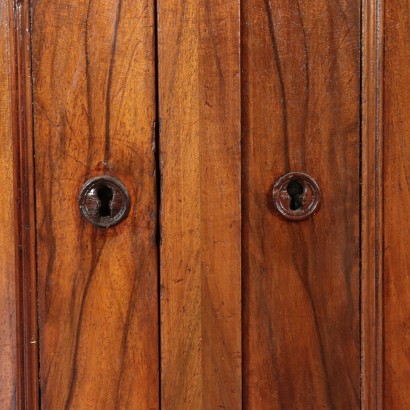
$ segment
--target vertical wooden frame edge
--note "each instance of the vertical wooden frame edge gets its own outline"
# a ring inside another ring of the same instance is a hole
[[[362,158],[361,221],[361,339],[361,371],[362,375],[361,398],[362,409],[383,409],[383,216],[383,135],[382,131],[383,65],[383,0],[363,0],[362,7],[362,126],[362,139],[361,154]]]
[[[17,392],[19,409],[39,409],[38,374],[38,347],[37,314],[36,266],[35,233],[35,202],[32,106],[31,59],[31,52],[30,1],[10,0],[10,10],[13,14],[10,26],[12,32],[13,78],[13,133],[14,137],[16,226],[16,262],[17,342],[18,353],[17,368]]]
[[[158,356],[158,386],[157,384],[159,410],[162,410],[162,399],[161,386],[162,388],[161,375],[162,362],[161,353],[161,237],[162,233],[161,214],[162,180],[162,173],[160,153],[160,104],[159,97],[160,93],[159,84],[159,49],[158,45],[159,31],[159,6],[160,0],[153,0],[153,21],[154,25],[153,34],[154,65],[155,87],[155,119],[154,128],[155,150],[155,169],[156,177],[155,182],[156,198],[156,228],[155,232],[157,267],[157,307],[158,313],[157,320],[158,332],[157,330]]]
[[[31,49],[30,4],[29,0],[9,0],[11,50],[12,120],[14,147],[15,218],[16,280],[17,364],[17,401],[19,409],[39,409],[38,368],[37,296],[36,281],[35,197],[32,104],[31,57]]]

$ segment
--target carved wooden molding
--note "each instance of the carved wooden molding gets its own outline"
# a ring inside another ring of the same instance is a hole
[[[35,224],[35,194],[33,138],[32,103],[31,55],[30,2],[26,0],[8,0],[10,16],[10,55],[12,99],[12,119],[14,148],[15,214],[16,277],[17,360],[16,364],[17,372],[16,388],[18,408],[25,409],[37,409],[39,405],[38,382],[38,359],[36,273]]]
[[[383,57],[383,0],[365,0],[362,5],[362,138],[361,143],[362,147],[361,228],[361,339],[362,372],[361,401],[363,409],[378,409],[383,407],[382,398],[383,360],[382,356],[383,328],[382,296],[383,290],[383,233],[382,208],[383,184],[382,178],[383,166],[382,101]]]

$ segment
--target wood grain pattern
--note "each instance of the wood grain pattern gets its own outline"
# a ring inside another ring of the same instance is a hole
[[[159,409],[157,256],[155,240],[157,207],[155,185],[155,114],[154,5],[153,1],[109,0],[95,1],[33,0],[33,49],[34,113],[37,201],[41,401],[43,409],[111,409],[116,408]],[[107,230],[95,228],[81,219],[77,199],[82,184],[90,177],[103,174],[115,176],[125,184],[131,196],[131,212],[127,219],[116,227]]]
[[[252,409],[356,409],[360,407],[359,263],[359,209],[360,205],[359,184],[360,9],[359,1],[291,1],[244,0],[242,11],[242,86],[243,225],[244,317],[244,407]],[[322,207],[315,216],[304,222],[290,223],[272,212],[271,189],[276,179],[290,171],[303,171],[316,179],[322,190]]]
[[[383,246],[381,250],[383,261],[383,306],[384,372],[383,376],[384,388],[383,404],[385,409],[402,409],[410,407],[410,271],[408,236],[410,212],[406,204],[410,197],[409,183],[410,173],[410,108],[408,102],[410,94],[409,76],[410,50],[409,46],[410,32],[410,4],[406,1],[384,0],[385,23],[384,27],[383,104],[383,224]]]
[[[161,297],[162,409],[241,409],[241,329],[240,184],[240,70],[239,47],[239,1],[202,0],[195,2],[182,2],[175,0],[159,0],[159,56],[160,154],[162,177],[161,216]]]
[[[1,90],[0,95],[2,148],[0,156],[4,169],[2,180],[1,228],[0,241],[2,252],[0,259],[0,269],[2,273],[0,303],[1,320],[0,379],[0,403],[1,408],[38,409],[38,372],[36,274],[34,180],[34,168],[32,126],[32,109],[30,53],[30,23],[29,2],[8,0],[2,3],[0,10],[1,32]]]
[[[7,409],[39,408],[35,244],[38,239],[38,282],[42,408],[248,409],[410,409],[410,286],[407,238],[410,159],[409,127],[410,5],[404,0],[362,1],[362,96],[360,92],[360,6],[358,0],[331,1],[203,0],[196,2],[158,0],[158,21],[161,199],[161,329],[158,320],[157,216],[155,138],[156,103],[155,42],[155,1],[94,0],[8,0],[0,3],[0,160],[3,165],[0,242],[0,407]],[[112,230],[95,229],[81,219],[77,203],[78,190],[89,177],[106,174],[120,178],[131,192],[132,210],[128,219]],[[319,213],[307,221],[292,224],[276,216],[270,199],[274,181],[289,170],[307,172],[320,183],[324,199]],[[33,60],[36,174],[33,155],[31,56]],[[159,395],[159,347],[162,354],[162,404]],[[33,10],[32,57],[30,31],[30,6]]]
[[[17,282],[17,327],[18,337],[17,386],[18,408],[25,409],[37,409],[39,405],[38,362],[38,330],[36,257],[35,180],[34,172],[33,109],[31,66],[31,45],[30,4],[28,0],[13,1],[12,46],[11,50],[14,58],[13,73],[13,131],[15,150],[14,160],[15,172],[14,176],[16,212],[14,221],[18,251],[16,278]]]
[[[14,191],[14,178],[15,174],[14,161],[12,111],[12,68],[14,64],[10,50],[10,23],[12,12],[9,1],[1,1],[0,6],[0,113],[1,118],[0,125],[0,136],[1,140],[0,159],[3,168],[2,185],[2,199],[0,203],[1,226],[0,233],[0,325],[0,407],[6,409],[15,409],[17,405],[17,353],[16,298],[16,284],[17,258],[14,239],[16,231],[14,225],[15,218]]]
[[[367,0],[363,2],[362,23],[362,130],[361,157],[362,167],[361,190],[361,333],[361,353],[362,359],[361,382],[361,399],[362,409],[383,409],[383,309],[382,300],[383,292],[382,257],[383,227],[382,223],[383,173],[382,148],[383,144],[382,121],[383,36],[383,9],[380,1]]]

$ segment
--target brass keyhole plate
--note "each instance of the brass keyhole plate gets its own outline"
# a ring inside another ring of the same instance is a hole
[[[301,172],[291,172],[279,178],[274,185],[272,194],[273,198],[273,203],[277,212],[288,220],[295,221],[300,221],[308,218],[318,211],[320,203],[321,195],[319,186],[315,180],[310,176]],[[295,186],[298,188],[295,190]]]

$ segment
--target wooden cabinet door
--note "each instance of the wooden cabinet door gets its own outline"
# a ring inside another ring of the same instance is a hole
[[[410,90],[409,4],[397,0],[295,1],[282,0],[3,0],[0,4],[0,159],[3,164],[0,245],[0,409],[153,409],[180,410],[373,409],[400,410],[410,408],[410,265],[408,260],[410,117],[407,101]]]
[[[242,114],[243,200],[242,204],[243,306],[243,332],[244,407],[257,409],[265,407],[293,409],[310,408],[354,409],[360,406],[360,334],[359,325],[360,189],[359,185],[360,169],[360,2],[351,1],[343,3],[317,1],[314,6],[309,2],[262,2],[247,0],[243,2]],[[272,209],[272,184],[281,176],[292,171],[301,171],[316,179],[321,191],[320,209],[313,217],[296,222],[283,218]]]
[[[36,165],[36,202],[40,376],[41,403],[44,408],[121,408],[158,408],[158,271],[156,242],[157,208],[155,161],[155,122],[156,114],[155,93],[154,2],[144,1],[69,2],[40,0],[32,3],[32,50],[33,104]],[[79,187],[92,177],[102,175],[114,176],[123,182],[130,195],[131,207],[128,217],[120,225],[107,229],[95,227],[78,216],[78,202]]]

